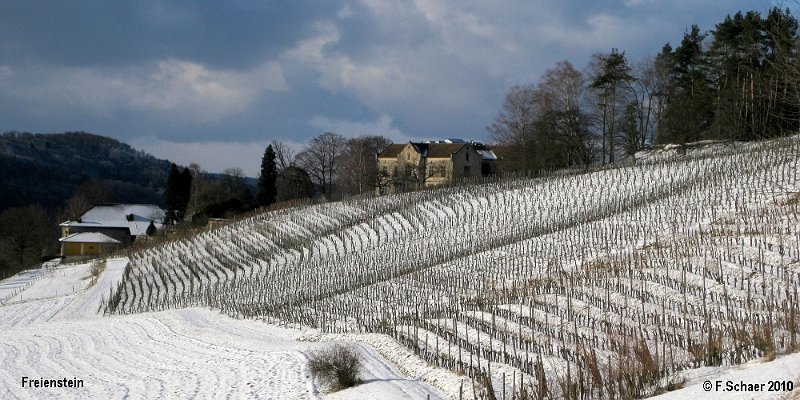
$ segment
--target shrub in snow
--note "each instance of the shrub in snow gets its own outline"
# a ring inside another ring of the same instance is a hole
[[[337,344],[330,347],[317,351],[312,351],[309,355],[308,366],[313,378],[333,391],[344,389],[358,385],[361,381],[359,376],[362,365],[360,357],[356,350],[349,346],[341,344]]]

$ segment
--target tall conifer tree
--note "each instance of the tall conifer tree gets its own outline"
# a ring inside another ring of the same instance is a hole
[[[276,155],[272,146],[273,145],[268,145],[262,158],[261,166],[261,170],[258,182],[258,188],[257,201],[260,206],[267,206],[276,202],[276,188],[277,170]]]

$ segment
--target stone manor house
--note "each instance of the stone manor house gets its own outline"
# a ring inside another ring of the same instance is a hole
[[[380,180],[378,189],[379,193],[384,193],[416,189],[446,184],[458,180],[480,177],[494,173],[497,167],[497,157],[492,150],[480,143],[458,139],[446,139],[441,141],[411,142],[404,144],[391,144],[377,155],[377,161]]]

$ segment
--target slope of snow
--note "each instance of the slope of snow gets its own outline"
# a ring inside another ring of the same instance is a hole
[[[441,394],[415,379],[405,377],[367,345],[356,345],[364,360],[363,385],[334,394],[323,394],[306,370],[307,351],[327,344],[297,341],[298,336],[314,332],[284,329],[253,320],[236,320],[209,309],[193,308],[122,316],[102,317],[96,314],[102,300],[121,279],[127,259],[111,259],[95,284],[87,288],[90,264],[61,267],[37,278],[0,309],[0,399],[25,398],[279,398],[283,399],[346,398],[442,398]],[[27,380],[56,379],[83,383],[80,388],[23,387],[23,377]],[[4,285],[16,284],[35,274],[27,273]]]
[[[731,399],[782,399],[797,398],[800,394],[800,354],[796,353],[776,358],[770,362],[762,362],[757,360],[741,365],[717,368],[706,367],[684,372],[685,383],[682,389],[666,393],[652,398],[662,400],[694,400],[702,398]],[[787,387],[773,386],[779,390],[769,391],[769,382],[775,381],[786,382],[792,382],[793,390],[783,390]],[[748,385],[750,389],[755,389],[755,385],[759,385],[761,390],[757,391],[744,389],[741,383]]]
[[[28,286],[22,291],[7,299],[4,303],[8,304],[31,300],[50,298],[71,294],[81,291],[89,285],[91,264],[81,264],[73,266],[65,266],[51,269],[43,270],[37,275],[37,279],[30,282]],[[24,274],[29,273],[36,270],[22,272]]]
[[[26,289],[39,279],[51,272],[47,269],[35,269],[33,270],[26,270],[4,280],[0,281],[0,304],[6,303],[20,292]]]

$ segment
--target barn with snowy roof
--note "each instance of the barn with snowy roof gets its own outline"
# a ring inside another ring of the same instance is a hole
[[[71,221],[66,221],[60,224],[62,234],[60,239],[62,256],[94,256],[102,254],[107,250],[129,244],[141,236],[150,236],[163,227],[165,212],[159,206],[148,204],[98,204],[93,206],[76,219]]]

